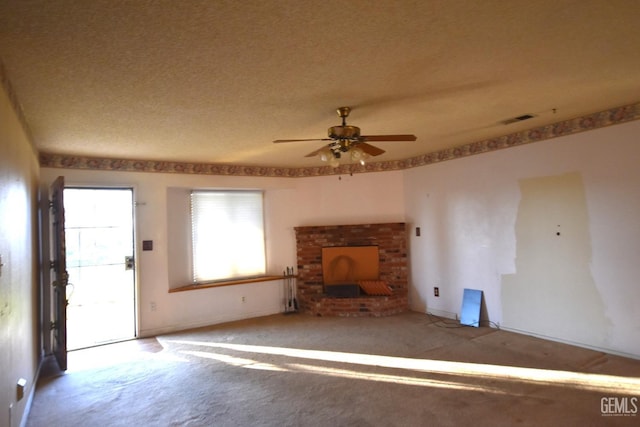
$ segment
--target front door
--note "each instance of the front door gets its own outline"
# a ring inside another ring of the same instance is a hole
[[[64,371],[67,369],[67,336],[66,321],[68,273],[66,266],[65,223],[65,215],[63,194],[64,190],[64,177],[60,176],[54,182],[51,187],[51,193],[52,197],[51,204],[50,226],[52,245],[52,259],[51,263],[53,292],[53,319],[51,323],[51,330],[53,335],[52,350],[60,369]]]
[[[69,350],[82,348],[134,338],[136,334],[133,208],[133,190],[129,188],[77,188],[69,187],[64,190],[67,268],[69,272],[69,304],[67,308],[67,337]]]

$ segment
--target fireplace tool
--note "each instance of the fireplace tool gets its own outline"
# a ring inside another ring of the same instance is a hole
[[[296,280],[293,267],[286,267],[286,270],[283,272],[284,280],[283,280],[285,288],[285,308],[284,313],[287,314],[294,313],[298,311],[298,305],[296,293]]]

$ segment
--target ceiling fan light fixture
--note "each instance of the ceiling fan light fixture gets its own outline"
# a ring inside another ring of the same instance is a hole
[[[360,149],[362,152],[362,154],[359,160],[358,161],[361,166],[364,166],[365,164],[371,156],[370,154],[365,151],[361,149]]]
[[[322,150],[318,155],[320,159],[322,162],[326,162],[329,161],[330,158],[333,157],[331,151],[329,150]]]

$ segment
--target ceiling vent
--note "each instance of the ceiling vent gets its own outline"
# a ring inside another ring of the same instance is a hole
[[[535,115],[530,114],[526,114],[524,115],[518,116],[513,118],[507,119],[501,122],[505,125],[527,120],[536,117]]]

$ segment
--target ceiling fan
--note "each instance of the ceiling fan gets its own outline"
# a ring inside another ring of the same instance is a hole
[[[337,167],[342,154],[349,152],[352,160],[358,161],[363,165],[365,159],[370,156],[376,156],[384,153],[386,151],[367,143],[371,141],[414,141],[417,139],[415,135],[404,134],[396,135],[361,135],[359,127],[348,125],[346,123],[346,119],[351,111],[351,107],[341,107],[336,110],[338,115],[342,120],[342,124],[337,126],[333,126],[328,129],[328,138],[314,139],[298,139],[278,140],[272,141],[275,143],[282,143],[308,141],[330,141],[327,145],[308,154],[304,157],[312,157],[319,155],[321,160],[329,162],[332,166]]]

